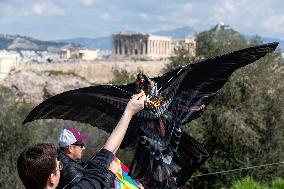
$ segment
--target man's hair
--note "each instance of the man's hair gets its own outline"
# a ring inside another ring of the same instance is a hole
[[[26,189],[38,189],[43,188],[46,186],[49,175],[55,170],[57,165],[56,161],[57,155],[57,151],[55,145],[50,143],[41,143],[29,147],[21,153],[17,160],[17,166],[18,174],[24,185]]]

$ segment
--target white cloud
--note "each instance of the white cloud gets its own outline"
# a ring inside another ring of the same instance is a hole
[[[81,0],[81,1],[83,5],[88,7],[94,5],[92,4],[104,3],[104,0]]]
[[[32,28],[29,26],[38,25],[41,27],[52,28],[56,23],[59,28],[61,23],[63,30],[71,34],[77,32],[72,29],[75,25],[81,25],[87,28],[78,32],[87,32],[91,31],[92,35],[98,35],[95,33],[102,33],[99,28],[105,32],[109,27],[111,31],[116,31],[128,29],[137,29],[145,32],[163,29],[175,28],[183,26],[190,26],[197,30],[203,30],[207,29],[221,21],[232,26],[236,30],[244,34],[257,34],[265,36],[283,36],[284,26],[283,3],[273,0],[218,0],[196,1],[181,0],[177,1],[165,0],[143,0],[137,1],[125,0],[123,1],[111,0],[23,0],[0,0],[0,31],[7,31],[22,30],[19,28]],[[56,22],[49,20],[52,15],[61,16]],[[89,26],[94,24],[98,26],[95,31]],[[17,24],[17,28],[12,24]],[[73,23],[68,25],[65,23]]]
[[[182,9],[185,11],[189,11],[189,12],[193,10],[193,5],[189,3],[185,3],[187,4],[183,5]]]
[[[140,13],[138,14],[141,19],[144,20],[149,20],[150,18],[150,16],[148,14],[144,13]]]
[[[221,2],[217,5],[213,6],[212,11],[213,9],[213,13],[212,20],[219,22],[220,21],[224,21],[232,19],[238,15],[238,12],[241,12],[240,5],[241,4],[240,2],[224,0],[225,1]]]
[[[94,2],[94,0],[82,0],[82,2],[85,6],[89,6],[93,4]]]
[[[214,5],[211,13],[211,17],[207,20],[215,24],[221,21],[232,26],[235,29],[241,32],[251,34],[258,34],[269,33],[269,28],[273,24],[273,20],[277,20],[275,26],[274,30],[276,31],[278,26],[280,29],[282,21],[279,17],[279,13],[276,8],[272,1],[268,0],[264,1],[265,0],[241,0],[237,1],[229,0],[218,0],[218,5]]]
[[[0,23],[2,24],[6,24],[12,22],[13,22],[14,18],[14,17],[11,16],[14,14],[16,14],[15,8],[10,5],[4,2],[0,2]]]
[[[109,12],[105,12],[100,15],[103,20],[109,22],[115,22],[120,20]]]
[[[170,20],[166,17],[166,16],[158,15],[157,18],[158,21],[165,22]]]
[[[102,19],[106,20],[107,21],[111,21],[112,19],[111,15],[108,13],[106,12],[101,15]]]
[[[30,15],[45,16],[62,15],[66,14],[65,13],[64,9],[63,9],[56,5],[50,2],[48,3],[42,2],[44,3],[37,3],[32,5],[32,11],[27,11],[27,10],[23,13],[26,15]]]
[[[261,21],[261,26],[266,30],[271,32],[275,34],[279,33],[280,36],[282,32],[282,36],[284,32],[284,15],[271,15],[273,16],[269,16],[265,19]]]

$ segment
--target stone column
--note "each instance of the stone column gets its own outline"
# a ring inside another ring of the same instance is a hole
[[[114,53],[116,56],[118,53],[118,46],[117,39],[113,39],[113,43]]]
[[[123,39],[121,39],[121,43],[122,53],[123,56],[125,53],[125,40]]]
[[[157,40],[154,41],[155,45],[155,55],[159,54],[158,53],[158,44]]]
[[[132,39],[128,40],[130,41],[130,48],[131,46],[130,50],[131,48],[131,53],[129,54],[134,55],[135,54],[136,42],[136,41]]]
[[[156,55],[159,55],[159,42],[160,41],[156,40]]]
[[[168,55],[172,54],[170,52],[172,51],[170,50],[171,48],[169,40],[167,43],[167,55]]]
[[[163,56],[165,56],[166,52],[165,54],[166,46],[166,41],[163,41]]]
[[[143,51],[142,54],[145,55],[146,53],[146,40],[143,40],[142,43],[142,47]]]
[[[164,41],[161,41],[161,55],[164,55]]]
[[[120,54],[120,41],[121,40],[117,39],[115,41],[115,53],[116,55]]]
[[[152,54],[155,55],[156,53],[156,44],[155,40],[153,40],[153,44],[151,45],[153,45],[153,49]]]
[[[116,40],[114,36],[112,39],[112,50],[113,54],[116,54],[117,53],[116,49],[117,51],[116,46]]]
[[[153,41],[152,40],[148,41],[150,42],[149,47],[150,51],[149,49],[149,54],[153,54]]]
[[[130,53],[130,43],[128,37],[126,40],[126,54],[129,55]]]
[[[157,53],[155,54],[159,55],[160,53],[160,41],[159,40],[155,41],[157,42],[157,48],[156,46],[157,50]]]
[[[159,39],[158,44],[158,54],[161,55],[161,41]]]
[[[148,43],[148,54],[151,55],[152,53],[152,48],[153,50],[152,45],[152,40],[149,40]]]

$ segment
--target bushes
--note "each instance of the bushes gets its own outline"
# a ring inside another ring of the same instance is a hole
[[[230,188],[233,189],[284,189],[284,180],[280,178],[275,179],[270,186],[267,186],[257,182],[253,179],[250,177],[245,177],[244,179],[234,182],[232,187]]]
[[[276,178],[278,179],[275,179],[272,183],[271,187],[268,189],[284,189],[284,179],[280,178]]]
[[[235,182],[231,188],[232,189],[263,189],[263,188],[259,183],[255,181],[250,177],[247,177],[239,181]]]
[[[113,81],[112,79],[111,83],[114,84],[118,85],[125,84],[132,82],[135,82],[136,78],[136,76],[139,72],[139,70],[137,70],[137,71],[133,73],[129,72],[128,71],[123,69],[121,70],[117,69],[113,69],[112,71],[114,76]]]
[[[27,113],[32,107],[26,104],[18,103],[14,102],[14,97],[13,93],[6,88],[0,86],[0,102],[1,106],[0,117],[0,171],[0,188],[22,188],[22,185],[19,180],[17,175],[16,168],[16,160],[20,152],[27,146],[39,140],[40,136],[37,129],[35,125],[28,127],[23,127],[22,122],[24,118]]]

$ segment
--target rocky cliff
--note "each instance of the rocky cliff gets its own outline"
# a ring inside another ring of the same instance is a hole
[[[5,86],[11,89],[16,95],[18,101],[24,101],[30,103],[37,104],[41,102],[45,99],[49,97],[60,93],[65,91],[74,89],[84,87],[90,86],[90,83],[77,76],[71,75],[61,75],[63,74],[58,75],[48,72],[42,72],[38,73],[31,71],[21,71],[11,71],[9,75],[5,79],[0,82],[0,84]]]

